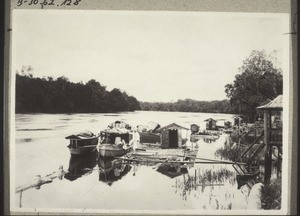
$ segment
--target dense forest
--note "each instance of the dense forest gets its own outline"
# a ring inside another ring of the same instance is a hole
[[[179,101],[173,103],[169,102],[140,102],[140,103],[142,110],[166,111],[170,111],[189,112],[194,112],[215,113],[233,113],[234,111],[231,107],[229,100],[225,100],[203,101],[199,101],[190,99],[186,99],[184,100],[177,100]]]
[[[100,83],[93,79],[89,81],[85,84],[81,83],[75,83],[71,82],[64,76],[54,79],[52,77],[42,78],[35,78],[29,73],[16,73],[16,113],[98,113],[141,110],[139,103],[135,97],[127,95],[128,94],[116,88],[110,91],[107,91],[105,86],[101,85]]]
[[[111,91],[107,91],[105,86],[93,79],[89,81],[85,84],[81,83],[74,83],[69,81],[68,78],[62,76],[56,79],[51,77],[43,78],[33,77],[32,73],[23,73],[16,73],[16,113],[96,113],[115,112],[141,110],[150,111],[168,111],[191,112],[229,113],[233,113],[228,100],[216,101],[198,101],[190,99],[180,100],[174,103],[168,102],[156,102],[152,103],[148,102],[139,102],[135,97],[127,95],[128,94],[116,88]]]

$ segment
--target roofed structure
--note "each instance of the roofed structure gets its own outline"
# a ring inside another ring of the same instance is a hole
[[[161,147],[164,148],[181,148],[183,143],[184,143],[183,138],[183,131],[185,130],[187,134],[189,128],[184,127],[175,123],[173,123],[166,126],[162,127],[157,130],[161,132]]]
[[[217,121],[211,118],[209,118],[203,121],[212,121],[217,122]]]
[[[171,129],[175,128],[178,129],[182,129],[189,130],[189,128],[187,128],[177,124],[178,123],[172,123],[168,125],[160,128],[157,130]]]
[[[278,96],[273,100],[268,103],[268,104],[261,106],[257,107],[257,109],[261,109],[262,110],[266,109],[281,110],[283,109],[282,96],[283,95],[280,95]]]
[[[274,148],[277,148],[277,164],[276,162],[277,170],[277,178],[281,178],[282,162],[282,141],[283,136],[282,125],[282,112],[283,110],[282,95],[276,96],[276,98],[265,105],[256,108],[260,110],[263,110],[264,114],[264,129],[263,133],[264,137],[264,144],[266,145],[265,158],[265,170],[264,174],[265,182],[269,182],[271,178],[272,168],[274,165],[272,162],[272,154],[274,154]]]
[[[80,133],[76,135],[71,135],[64,138],[67,139],[81,140],[94,138],[95,136],[93,133],[89,132],[84,132]]]

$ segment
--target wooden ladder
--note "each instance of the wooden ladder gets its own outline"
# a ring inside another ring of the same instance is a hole
[[[252,143],[245,151],[235,162],[232,166],[236,171],[239,174],[248,174],[252,171],[251,167],[254,161],[254,160],[257,156],[263,149],[265,146],[265,144],[264,143],[260,144],[258,144],[258,142],[263,136],[264,132],[262,132],[260,136],[255,139]],[[248,160],[245,165],[239,164],[237,163],[241,161],[245,156],[255,145],[259,145],[255,151],[252,155]]]

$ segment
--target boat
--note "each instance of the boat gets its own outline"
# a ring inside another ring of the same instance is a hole
[[[137,128],[137,130],[139,134],[140,143],[161,143],[161,133],[157,131],[160,127],[161,126],[157,123],[153,122],[148,122],[147,125],[143,126],[144,125],[139,125]]]
[[[130,152],[132,148],[129,144],[119,145],[107,143],[103,143],[105,144],[101,144],[96,147],[99,154],[103,157],[120,157]]]
[[[69,149],[71,154],[77,155],[86,154],[95,151],[98,141],[99,136],[97,136],[91,132],[87,131],[88,132],[83,132],[75,135],[71,135],[64,138],[70,140],[70,144],[68,146]]]
[[[116,121],[114,124],[103,131],[101,131],[99,135],[100,137],[99,142],[96,148],[98,152],[99,155],[103,157],[119,157],[124,155],[131,151],[133,146],[133,134],[129,128],[130,127],[123,127],[120,123],[120,121]]]

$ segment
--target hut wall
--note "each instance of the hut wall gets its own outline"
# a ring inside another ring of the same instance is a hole
[[[211,130],[211,125],[210,121],[207,121],[206,124],[206,130]]]
[[[177,132],[178,130],[178,147],[181,148],[182,146],[182,130],[178,129]]]
[[[169,132],[168,130],[164,130],[163,132],[162,130],[162,137],[161,144],[161,148],[169,148]]]
[[[162,131],[161,142],[161,147],[164,148],[175,148],[182,147],[182,134],[181,130],[175,129],[170,129],[168,130],[166,130]],[[173,142],[170,138],[170,136],[172,136],[170,132],[170,130],[174,131],[175,130],[177,134],[177,142],[175,143],[171,143],[169,142]]]

